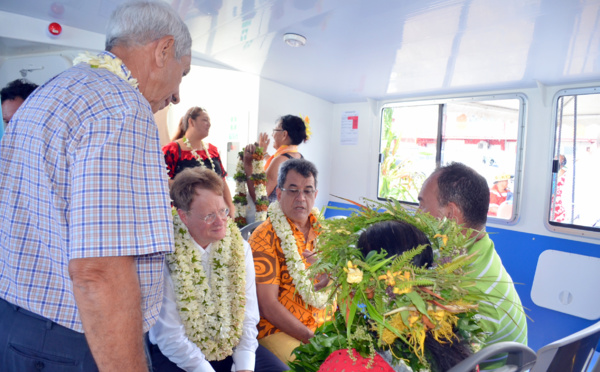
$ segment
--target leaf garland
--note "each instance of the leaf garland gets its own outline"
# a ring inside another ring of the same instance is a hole
[[[236,168],[236,172],[233,177],[236,183],[235,194],[233,198],[233,202],[236,208],[235,221],[240,228],[248,224],[246,219],[248,199],[247,180],[252,181],[254,185],[256,198],[255,208],[256,212],[255,217],[255,221],[264,221],[267,217],[267,210],[269,203],[266,190],[266,175],[264,169],[264,155],[262,147],[257,147],[252,155],[253,156],[252,167],[252,175],[249,177],[246,175],[243,162],[245,153],[241,150],[238,154],[238,162]]]
[[[398,202],[369,202],[359,210],[351,209],[354,213],[346,219],[332,219],[323,221],[318,248],[319,260],[309,268],[309,274],[313,276],[321,272],[330,272],[342,316],[345,320],[333,335],[329,331],[328,336],[337,339],[343,334],[346,339],[354,341],[352,345],[347,341],[345,347],[354,347],[365,357],[372,357],[371,348],[390,351],[397,363],[402,360],[415,371],[430,368],[427,351],[423,348],[426,335],[442,342],[453,342],[454,328],[476,348],[481,344],[483,333],[475,316],[477,312],[477,302],[486,296],[474,288],[474,281],[464,276],[468,269],[468,265],[475,261],[475,255],[468,255],[467,250],[475,241],[473,230],[464,231],[463,227],[448,219],[439,220],[431,215],[406,208]],[[426,234],[436,255],[434,268],[419,268],[411,264],[412,258],[421,252],[426,246],[419,246],[398,256],[388,257],[385,251],[371,251],[365,258],[356,246],[360,233],[372,224],[390,220],[400,220],[412,224]],[[304,371],[309,360],[300,347],[295,353],[298,362],[293,364],[292,370]],[[354,340],[353,334],[362,327],[368,328],[370,337],[362,342]],[[362,272],[362,279],[356,282],[356,269]],[[321,364],[310,358],[310,363]],[[355,342],[364,343],[362,347]]]

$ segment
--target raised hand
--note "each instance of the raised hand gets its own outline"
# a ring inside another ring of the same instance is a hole
[[[266,153],[268,147],[270,143],[270,139],[268,134],[265,132],[263,132],[259,134],[259,138],[258,142],[260,147],[262,147],[263,151]]]

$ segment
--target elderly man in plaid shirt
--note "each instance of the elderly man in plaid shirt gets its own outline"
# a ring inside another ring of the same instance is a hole
[[[178,100],[180,79],[190,70],[191,38],[187,27],[171,7],[160,1],[139,1],[119,6],[109,20],[105,51],[99,55],[83,55],[80,63],[58,75],[37,89],[15,115],[0,144],[0,371],[25,371],[41,369],[49,371],[144,371],[148,369],[144,349],[144,334],[154,323],[159,313],[162,296],[164,255],[172,250],[173,242],[167,179],[153,113]]]

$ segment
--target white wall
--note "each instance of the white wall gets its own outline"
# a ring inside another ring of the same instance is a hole
[[[371,103],[364,102],[351,104],[336,104],[334,108],[330,136],[331,140],[330,145],[332,153],[331,194],[361,203],[362,198],[376,199],[378,165],[377,160],[379,148],[379,114],[377,108]],[[358,125],[358,145],[341,145],[341,130],[342,114],[347,111],[357,111],[359,116]],[[346,202],[331,195],[330,200],[336,202]]]
[[[235,71],[196,66],[192,66],[190,73],[182,79],[180,87],[180,103],[170,107],[168,115],[169,137],[174,136],[180,120],[190,107],[197,106],[206,109],[211,119],[211,129],[206,141],[216,145],[222,156],[226,150],[226,143],[230,141],[238,141],[242,144],[248,143],[248,138],[256,132],[256,124],[259,82],[258,77]],[[233,123],[238,123],[237,129]]]
[[[72,66],[71,60],[61,55],[45,55],[43,56],[25,56],[5,59],[0,65],[0,88],[4,87],[10,82],[16,79],[24,78],[40,86],[59,73]],[[27,76],[22,77],[21,70],[34,70],[32,71],[24,71]]]
[[[318,180],[318,188],[319,192],[315,204],[319,209],[328,204],[332,174],[331,128],[334,124],[332,120],[334,105],[329,102],[265,79],[260,79],[260,86],[258,112],[258,133],[266,132],[270,135],[277,119],[286,114],[309,116],[312,135],[309,141],[299,146],[299,150],[306,159],[314,163],[319,171]],[[272,140],[268,152],[272,155],[274,151]],[[254,142],[257,137],[249,139]]]

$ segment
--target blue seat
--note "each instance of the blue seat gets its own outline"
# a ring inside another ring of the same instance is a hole
[[[531,349],[525,345],[515,342],[500,342],[488,346],[460,362],[446,372],[469,372],[474,370],[481,363],[498,354],[508,353],[507,361],[506,365],[494,370],[494,372],[521,372],[530,369],[536,360],[536,353]]]
[[[583,372],[588,371],[596,349],[600,339],[600,321],[593,325],[541,348],[537,353],[537,361],[530,372]],[[596,365],[592,371],[596,372],[600,371],[600,363],[596,362]]]
[[[252,233],[258,226],[264,222],[265,221],[256,221],[254,222],[249,224],[240,229],[241,234],[243,239],[247,241],[249,237]]]

